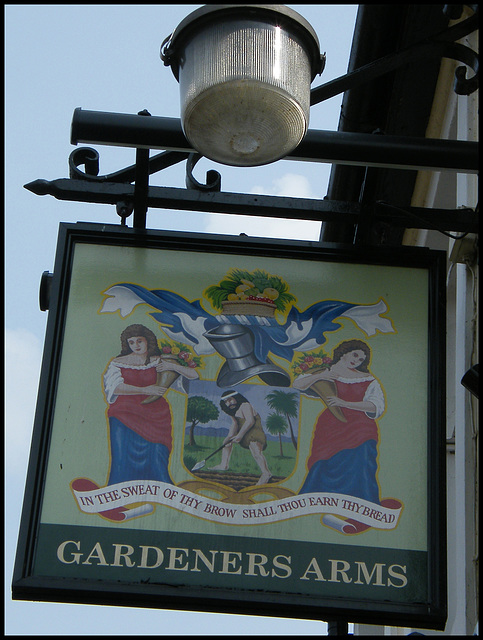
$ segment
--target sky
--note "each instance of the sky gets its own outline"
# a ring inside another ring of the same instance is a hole
[[[42,272],[53,270],[59,222],[120,223],[114,206],[59,201],[50,196],[36,196],[23,187],[35,179],[51,180],[68,177],[68,158],[74,147],[70,143],[70,129],[74,108],[135,114],[146,108],[152,115],[179,118],[179,87],[169,68],[164,66],[159,57],[160,44],[187,15],[202,5],[129,4],[117,5],[4,5],[5,14],[5,396],[6,400],[5,441],[5,635],[327,635],[327,625],[320,621],[128,608],[11,601],[11,581],[35,409],[37,389],[48,313],[39,309],[38,292]],[[331,165],[281,160],[268,166],[252,168],[231,168],[202,159],[193,173],[201,183],[208,168],[222,173],[222,191],[315,198],[325,198]],[[289,239],[318,240],[320,223],[174,211],[148,210],[147,228],[257,236]],[[323,75],[314,79],[313,88],[346,73],[358,5],[288,5],[310,21],[328,58]],[[311,108],[309,128],[337,131],[341,95]],[[101,175],[116,171],[135,163],[135,149],[99,146]],[[184,162],[151,177],[150,184],[184,188],[185,166]]]

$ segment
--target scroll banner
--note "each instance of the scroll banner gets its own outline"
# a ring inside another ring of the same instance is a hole
[[[111,520],[122,521],[151,513],[156,504],[167,506],[191,515],[220,524],[241,525],[255,525],[278,522],[297,517],[318,514],[323,516],[323,523],[344,533],[356,533],[347,529],[348,521],[338,519],[342,517],[369,527],[388,530],[396,528],[403,506],[399,501],[392,499],[383,500],[381,505],[347,495],[332,493],[311,493],[296,495],[266,502],[244,505],[217,501],[170,484],[156,481],[128,481],[100,488],[88,479],[76,479],[71,484],[71,488],[80,510],[87,514],[98,514]],[[134,504],[138,505],[130,509],[127,507]]]

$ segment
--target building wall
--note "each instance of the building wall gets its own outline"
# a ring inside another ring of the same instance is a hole
[[[477,238],[473,233],[461,238],[459,232],[450,237],[437,231],[406,230],[404,244],[447,250],[447,422],[446,427],[447,449],[448,619],[444,632],[430,630],[361,625],[354,625],[354,635],[407,635],[418,631],[424,635],[473,635],[478,633],[479,574],[478,569],[478,399],[460,383],[464,373],[473,365],[478,363],[479,277]],[[469,96],[456,96],[453,90],[453,76],[457,63],[444,59],[426,137],[478,141],[478,91]],[[454,209],[460,207],[475,208],[478,204],[476,175],[427,172],[419,172],[412,200],[412,206]],[[478,33],[472,33],[462,43],[478,51]]]

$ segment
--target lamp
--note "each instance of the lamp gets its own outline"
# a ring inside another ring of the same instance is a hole
[[[283,5],[206,5],[187,16],[161,46],[161,57],[166,66],[170,66],[180,85],[181,121],[185,136],[198,152],[214,161],[231,166],[257,166],[273,162],[286,156],[298,146],[307,131],[309,121],[310,85],[316,75],[322,73],[326,56],[321,56],[317,36],[308,22],[296,12]]]

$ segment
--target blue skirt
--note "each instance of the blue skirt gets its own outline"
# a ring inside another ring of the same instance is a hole
[[[379,488],[376,477],[377,471],[377,443],[373,440],[369,440],[358,447],[341,451],[327,460],[319,460],[310,469],[299,493],[325,492],[330,493],[338,493],[366,500],[380,505]]]
[[[170,453],[165,444],[148,442],[135,432],[127,427],[116,418],[109,418],[110,432],[111,464],[108,482],[109,485],[121,482],[135,480],[148,480],[159,481],[174,484],[169,474],[168,467]]]

